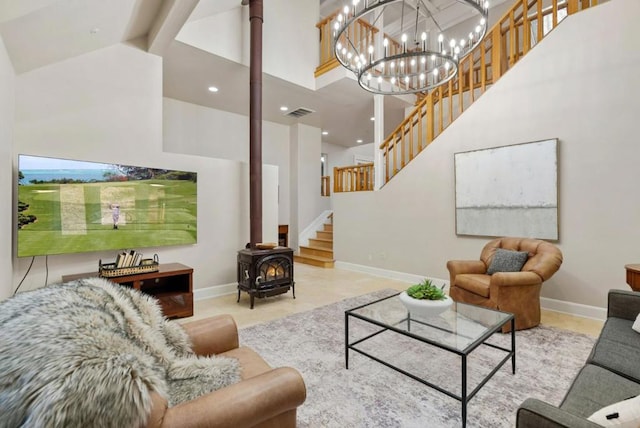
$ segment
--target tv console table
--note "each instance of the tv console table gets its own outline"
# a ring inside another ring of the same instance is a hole
[[[158,299],[164,315],[169,318],[177,318],[193,316],[193,269],[180,263],[159,264],[159,270],[154,272],[106,278],[110,281],[139,290]],[[67,282],[83,278],[98,277],[98,272],[87,272],[78,274],[62,275],[62,281]]]

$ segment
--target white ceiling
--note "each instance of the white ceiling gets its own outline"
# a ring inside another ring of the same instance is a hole
[[[249,91],[248,67],[173,40],[187,18],[193,20],[239,7],[241,0],[201,0],[197,6],[198,0],[0,0],[0,33],[17,74],[124,41],[142,38],[149,47],[160,38],[157,34],[162,33],[166,42],[154,45],[153,52],[163,55],[164,95],[171,98],[240,114],[248,115]],[[373,142],[373,96],[360,88],[354,80],[344,78],[315,92],[265,74],[263,78],[263,119],[289,125],[298,122],[318,127],[330,132],[322,140],[348,146],[356,145],[356,139]],[[402,119],[406,103],[394,97],[385,97],[385,133],[389,133]],[[299,119],[288,118],[278,110],[279,105],[286,105],[292,108],[305,107],[316,112]],[[211,76],[221,76],[217,81],[225,81],[225,90],[214,97],[201,89],[211,80]],[[344,0],[319,0],[321,17],[330,14],[343,4]],[[457,0],[428,0],[430,9],[447,13]],[[466,18],[460,15],[455,18],[447,18],[450,22]],[[170,10],[182,8],[170,18]]]

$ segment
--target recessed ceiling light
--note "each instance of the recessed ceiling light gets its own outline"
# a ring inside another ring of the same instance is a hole
[[[361,139],[359,139],[355,141],[359,144],[363,142],[363,140]]]
[[[328,131],[322,131],[322,135],[328,135],[329,134]]]
[[[219,91],[219,89],[218,88],[214,86],[210,86],[208,89],[209,91],[214,93]]]
[[[371,121],[375,121],[375,117],[371,117],[370,119]]]
[[[287,111],[288,109],[288,107],[286,106],[281,106],[280,109],[282,111]]]

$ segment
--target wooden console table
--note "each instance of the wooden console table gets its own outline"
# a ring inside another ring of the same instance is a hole
[[[193,269],[179,263],[171,263],[167,264],[160,264],[157,272],[146,273],[107,278],[110,281],[139,290],[158,299],[164,315],[169,318],[189,317],[193,315]],[[74,280],[99,276],[98,272],[88,272],[84,273],[67,275],[62,276],[62,282],[68,282]]]
[[[640,264],[625,264],[626,274],[626,281],[629,286],[635,291],[640,291]]]

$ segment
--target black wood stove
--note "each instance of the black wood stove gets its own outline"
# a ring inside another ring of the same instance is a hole
[[[285,247],[277,247],[272,249],[245,249],[238,251],[237,259],[238,303],[242,291],[249,293],[251,310],[254,308],[254,297],[262,298],[287,293],[291,287],[295,299],[293,249]]]

